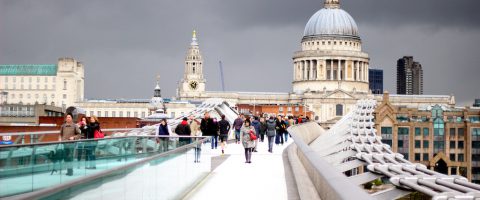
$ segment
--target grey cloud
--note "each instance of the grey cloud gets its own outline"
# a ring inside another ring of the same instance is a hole
[[[75,57],[86,64],[86,96],[90,98],[148,98],[152,95],[156,74],[161,74],[161,85],[164,96],[174,96],[177,82],[182,77],[184,56],[190,41],[193,27],[198,30],[201,49],[205,59],[205,72],[208,90],[220,90],[220,80],[217,61],[223,60],[227,90],[246,91],[272,91],[291,92],[292,66],[292,53],[298,50],[304,27],[309,17],[322,7],[324,1],[316,0],[293,1],[289,0],[244,0],[240,1],[222,0],[195,1],[191,0],[165,1],[146,0],[134,1],[125,0],[107,1],[46,0],[42,1],[20,0],[0,1],[0,63],[55,63],[57,58],[65,56]],[[480,97],[478,75],[480,71],[477,49],[479,45],[480,12],[474,10],[480,6],[480,1],[472,0],[396,0],[392,1],[378,0],[342,0],[342,7],[354,17],[360,29],[364,50],[370,54],[372,66],[384,69],[386,90],[395,92],[395,61],[404,55],[413,55],[425,68],[425,92],[429,94],[455,94],[459,103],[469,103],[476,97]]]

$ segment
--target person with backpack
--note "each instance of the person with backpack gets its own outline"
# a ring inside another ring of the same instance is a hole
[[[244,163],[251,163],[251,160],[252,150],[255,146],[255,142],[253,141],[257,138],[253,138],[249,135],[251,134],[256,135],[255,130],[255,129],[251,124],[249,119],[245,120],[244,124],[241,129],[241,133],[242,143],[245,150],[245,154],[246,162]]]
[[[185,117],[184,117],[181,122],[180,125],[179,123],[175,129],[175,133],[180,136],[187,136],[185,137],[179,137],[179,142],[180,146],[186,145],[190,142],[190,138],[188,138],[191,134],[191,130],[189,125],[187,121],[188,119]]]
[[[222,115],[219,124],[220,135],[221,145],[222,155],[224,155],[224,153],[225,145],[228,139],[228,134],[230,130],[231,127],[229,122],[225,120],[225,115]]]
[[[237,119],[236,118],[233,124],[233,126],[235,130],[235,135],[236,143],[239,144],[240,140],[240,130],[243,124],[243,114],[240,114]]]
[[[269,119],[266,123],[266,128],[267,126],[266,132],[268,143],[268,152],[273,153],[273,141],[276,134],[276,123],[272,115]]]
[[[257,139],[255,141],[255,147],[253,148],[253,152],[258,152],[257,150],[258,140],[259,136],[260,138],[259,132],[260,134],[260,126],[261,126],[257,116],[255,116],[254,119],[251,124],[255,129]]]

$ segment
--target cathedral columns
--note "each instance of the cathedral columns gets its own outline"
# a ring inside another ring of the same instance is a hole
[[[321,70],[320,60],[317,59],[316,62],[317,66],[316,75],[316,80],[323,78],[321,76],[321,72],[322,68]]]
[[[355,72],[355,81],[358,81],[359,79],[359,61],[355,61],[355,67],[356,65],[355,69],[356,67]]]
[[[322,80],[327,80],[327,65],[326,67],[327,63],[327,60],[323,60],[322,75],[323,73]]]
[[[338,62],[337,69],[337,80],[341,80],[341,60],[339,59],[336,61]]]
[[[334,63],[332,58],[330,61],[330,80],[333,80],[333,74],[334,68],[333,63]]]

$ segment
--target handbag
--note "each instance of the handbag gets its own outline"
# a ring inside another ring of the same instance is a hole
[[[100,130],[95,130],[94,133],[94,137],[95,139],[104,138],[105,137],[104,133]]]
[[[252,141],[257,139],[256,135],[254,134],[252,130],[251,129],[249,133],[250,137],[250,141],[251,139]]]

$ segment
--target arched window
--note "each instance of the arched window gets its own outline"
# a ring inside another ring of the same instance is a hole
[[[193,74],[195,74],[195,67],[192,68]]]
[[[336,116],[343,116],[343,105],[339,104],[337,104],[336,107]]]
[[[64,79],[64,85],[63,90],[66,90],[67,88],[67,81],[68,80]]]

